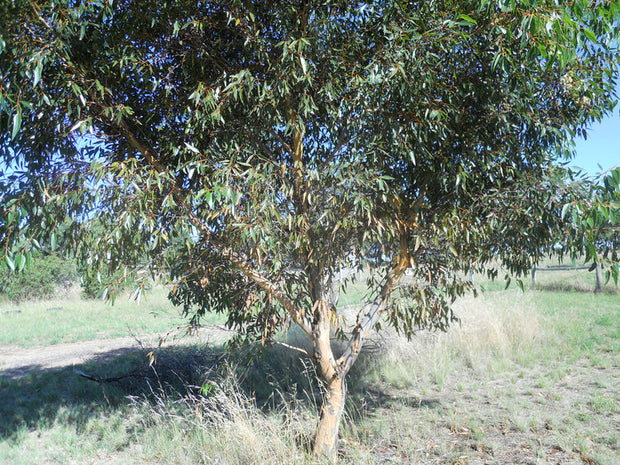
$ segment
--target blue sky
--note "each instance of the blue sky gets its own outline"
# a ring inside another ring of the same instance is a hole
[[[612,116],[606,118],[600,123],[594,124],[588,134],[587,140],[579,139],[576,140],[576,149],[577,155],[569,165],[584,169],[592,175],[598,174],[602,171],[596,164],[600,164],[604,172],[620,165],[620,108],[617,106]]]

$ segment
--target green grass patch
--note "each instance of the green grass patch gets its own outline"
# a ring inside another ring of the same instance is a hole
[[[556,348],[563,354],[574,360],[582,357],[595,358],[602,353],[618,354],[620,349],[620,320],[618,295],[610,294],[603,294],[597,295],[590,293],[548,291],[545,292],[538,291],[533,294],[549,332],[555,334],[557,344]]]
[[[83,300],[77,295],[71,298],[55,299],[40,301],[17,303],[0,302],[0,343],[17,344],[24,347],[38,345],[47,345],[65,342],[74,342],[163,332],[188,324],[177,309],[167,300],[168,290],[162,287],[157,287],[147,292],[146,298],[139,303],[131,299],[126,295],[118,296],[113,305],[101,300]],[[221,315],[208,315],[203,319],[203,323],[223,323],[226,319]]]

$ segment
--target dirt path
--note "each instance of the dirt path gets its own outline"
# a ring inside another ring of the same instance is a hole
[[[158,348],[160,341],[160,335],[148,335],[84,341],[73,343],[63,343],[46,346],[37,346],[25,348],[15,344],[0,344],[0,376],[12,378],[20,377],[32,372],[75,365],[84,363],[94,358],[104,357],[122,350],[131,349],[149,349]],[[228,338],[230,333],[220,327],[212,326],[202,328],[198,334],[179,338],[169,338],[160,346],[168,346],[192,343],[219,343]]]

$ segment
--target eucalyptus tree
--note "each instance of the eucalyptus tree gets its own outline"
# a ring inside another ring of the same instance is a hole
[[[619,8],[617,2],[485,1],[374,2],[219,0],[213,1],[81,0],[13,0],[0,5],[0,151],[7,170],[2,180],[0,234],[3,261],[11,268],[27,262],[27,244],[57,240],[56,226],[73,217],[73,225],[63,231],[92,268],[166,270],[175,284],[171,296],[195,322],[206,312],[226,312],[229,325],[244,335],[272,342],[279,329],[297,325],[313,345],[310,352],[325,392],[314,452],[334,459],[346,392],[346,377],[370,334],[386,323],[411,336],[420,328],[444,329],[454,318],[449,307],[457,296],[474,289],[464,273],[472,267],[495,274],[500,263],[513,273],[528,271],[561,223],[553,178],[547,175],[558,160],[571,154],[571,138],[610,111],[615,101]],[[368,280],[367,303],[347,320],[332,296],[356,279]],[[88,233],[93,218],[105,229],[103,234]],[[343,338],[344,350],[334,350],[333,335]],[[343,268],[364,271],[341,280]]]
[[[581,189],[586,189],[583,193],[565,204],[562,209],[562,216],[567,219],[567,227],[564,231],[564,236],[559,239],[573,259],[580,258],[591,264],[590,271],[596,271],[596,283],[595,292],[602,292],[603,288],[604,275],[607,283],[611,278],[617,286],[620,269],[620,167],[617,167],[600,176],[599,182],[578,180]]]

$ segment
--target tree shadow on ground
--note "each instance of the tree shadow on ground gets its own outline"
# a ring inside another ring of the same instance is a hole
[[[158,354],[161,360],[151,365],[147,350],[138,348],[126,348],[104,352],[87,362],[63,368],[47,368],[35,365],[9,370],[0,371],[0,438],[10,438],[23,429],[29,430],[53,424],[62,410],[67,413],[78,429],[87,422],[90,416],[107,409],[121,409],[130,404],[129,398],[136,397],[155,401],[155,393],[163,391],[185,395],[198,381],[201,373],[216,369],[223,358],[224,349],[201,346],[185,346],[162,349]],[[91,379],[86,378],[79,373],[90,375]]]
[[[64,368],[45,368],[37,365],[15,370],[0,371],[0,439],[12,438],[24,430],[28,431],[48,426],[67,418],[80,431],[92,416],[106,411],[127,409],[136,398],[155,404],[162,398],[204,395],[206,388],[234,378],[235,384],[257,407],[267,411],[286,404],[301,405],[317,410],[321,400],[321,392],[312,363],[303,354],[278,346],[270,347],[254,346],[231,351],[223,347],[200,344],[159,348],[154,361],[147,349],[120,349],[102,353],[85,363]],[[383,392],[368,382],[366,376],[372,364],[364,361],[362,356],[361,362],[349,376],[350,404],[363,393],[371,401],[367,407],[372,408],[396,402],[403,402],[417,407],[428,405],[430,401],[411,398],[404,398]],[[347,409],[361,414],[354,404]]]

